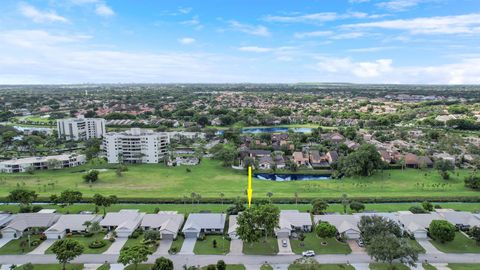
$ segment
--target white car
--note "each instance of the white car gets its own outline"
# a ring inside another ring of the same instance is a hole
[[[302,256],[305,257],[311,257],[315,256],[315,252],[313,250],[310,250],[302,252]]]
[[[287,247],[288,245],[287,240],[283,239],[282,242],[282,247]]]

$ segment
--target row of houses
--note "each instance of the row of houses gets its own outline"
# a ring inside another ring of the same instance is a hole
[[[13,173],[26,172],[31,169],[36,170],[54,169],[58,169],[78,166],[83,164],[87,161],[85,155],[69,154],[63,154],[61,155],[44,156],[36,157],[30,157],[26,158],[14,159],[9,160],[0,162],[0,172],[7,173]]]

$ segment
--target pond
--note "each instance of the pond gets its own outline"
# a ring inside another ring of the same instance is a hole
[[[299,128],[278,127],[262,127],[258,128],[242,128],[241,133],[255,134],[262,133],[286,133],[290,130],[297,133],[310,133],[312,132],[312,128],[305,128],[307,127]]]
[[[253,175],[255,179],[263,180],[280,181],[278,182],[285,181],[301,181],[322,180],[330,180],[332,179],[331,175],[327,174],[277,174],[261,173],[257,173]]]

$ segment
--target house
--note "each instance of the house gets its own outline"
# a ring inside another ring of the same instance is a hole
[[[456,159],[454,155],[452,155],[445,153],[437,153],[433,155],[433,158],[437,160],[442,160],[447,161],[455,165]]]
[[[66,234],[71,233],[78,233],[86,231],[86,227],[84,224],[87,222],[98,222],[103,218],[99,215],[87,214],[68,214],[66,215],[62,215],[55,224],[50,227],[44,232],[48,240],[49,239],[59,239],[63,238]]]
[[[230,215],[229,218],[229,223],[228,234],[231,239],[239,239],[239,236],[238,236],[236,231],[238,227],[238,225],[237,221],[238,215]]]
[[[182,231],[186,238],[198,238],[200,235],[200,233],[211,234],[220,234],[224,232],[224,230],[226,219],[226,215],[217,213],[198,213],[194,214],[190,214],[187,219],[184,226]]]
[[[357,150],[360,146],[361,145],[357,143],[357,142],[349,140],[347,140],[346,139],[345,144],[349,149],[353,150]]]
[[[124,209],[117,212],[108,213],[100,223],[102,227],[108,230],[113,230],[117,233],[117,237],[121,238],[125,238],[129,236],[139,227],[145,213],[141,213],[136,209]]]
[[[284,159],[282,155],[279,154],[274,156],[273,161],[274,162],[277,169],[282,169],[286,167],[286,164]]]
[[[358,227],[358,223],[360,219],[359,216],[349,215],[331,214],[333,215],[315,215],[314,218],[315,224],[322,222],[327,222],[332,225],[336,227],[338,234],[343,235],[348,239],[352,239],[355,240],[360,238],[360,231]]]
[[[418,162],[420,167],[424,166],[425,168],[429,168],[433,167],[433,162],[429,157],[425,156],[419,156],[418,158]]]
[[[267,150],[249,150],[248,153],[249,157],[256,158],[269,156],[271,155],[271,151]]]
[[[406,153],[404,157],[405,165],[406,167],[413,168],[417,168],[419,164],[418,157],[417,155],[410,153]]]
[[[184,214],[178,214],[175,210],[170,212],[160,212],[156,214],[145,214],[143,218],[140,226],[145,230],[159,230],[161,239],[168,239],[172,240],[176,238],[179,230],[183,224],[184,220]]]
[[[60,218],[60,215],[53,213],[22,213],[15,215],[9,224],[4,227],[1,231],[3,238],[13,239],[14,238],[18,238],[22,236],[24,232],[33,229],[38,229],[42,230],[51,226]]]
[[[330,142],[334,144],[338,144],[343,142],[345,141],[345,137],[339,133],[328,133],[326,134],[322,134],[321,137],[322,139]]]
[[[296,151],[298,152],[293,152],[292,156],[294,163],[295,163],[299,166],[306,165],[308,162],[308,157],[305,156],[303,152],[302,152]]]
[[[480,226],[480,218],[469,212],[459,211],[455,211],[451,209],[436,209],[437,214],[438,213],[449,222],[455,225],[458,229],[463,230],[468,230],[472,227],[476,226]]]
[[[30,169],[37,170],[54,169],[58,169],[78,166],[84,164],[86,161],[86,155],[68,154],[63,154],[61,155],[46,156],[36,157],[30,157],[17,159],[13,159],[5,161],[0,162],[0,172],[9,173],[27,172]]]
[[[399,211],[398,214],[400,223],[402,224],[403,228],[417,239],[427,239],[428,235],[428,231],[427,229],[433,220],[443,220],[445,219],[436,212],[420,214],[414,214],[409,211]]]
[[[310,150],[309,153],[309,160],[311,165],[314,166],[321,166],[323,161],[322,156],[319,151],[320,150]]]
[[[338,158],[338,153],[335,151],[329,151],[328,153],[327,151],[326,158],[329,164],[331,164],[337,162]]]
[[[293,231],[311,232],[313,225],[310,213],[303,213],[296,210],[282,210],[280,213],[279,224],[279,228],[275,228],[275,233],[278,238],[282,238],[289,237]]]
[[[272,157],[268,156],[263,156],[261,158],[260,156],[258,163],[259,165],[259,169],[266,170],[272,169],[273,161]]]
[[[385,150],[378,150],[379,155],[380,154],[382,161],[388,164],[390,164],[392,162],[392,158],[389,153]]]

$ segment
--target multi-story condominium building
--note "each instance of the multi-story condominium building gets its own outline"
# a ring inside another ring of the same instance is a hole
[[[88,118],[78,117],[80,118],[62,119],[57,121],[57,125],[58,137],[61,138],[63,137],[67,140],[87,140],[93,138],[100,138],[106,133],[105,124],[105,120],[100,118]]]
[[[105,134],[103,140],[103,148],[107,157],[108,163],[159,163],[166,154],[168,150],[169,138],[167,134],[139,128],[133,128],[129,130],[121,132],[110,132]]]
[[[31,157],[18,159],[14,159],[6,161],[0,162],[0,172],[8,173],[27,172],[30,168],[34,170],[53,169],[58,169],[62,168],[73,167],[84,164],[86,160],[85,155],[69,154],[71,155],[66,154],[62,155],[49,156],[35,157]]]

